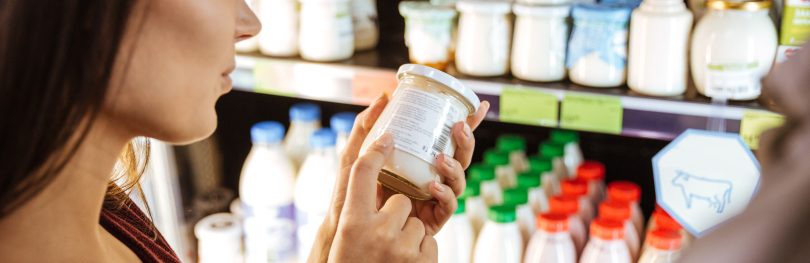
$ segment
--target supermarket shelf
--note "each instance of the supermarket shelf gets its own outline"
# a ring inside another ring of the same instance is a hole
[[[741,120],[747,111],[767,111],[758,101],[732,102],[727,105],[713,104],[710,99],[702,96],[692,87],[683,96],[662,98],[645,96],[624,88],[599,89],[583,87],[567,82],[541,83],[520,80],[510,77],[480,78],[464,76],[451,67],[446,71],[455,76],[478,94],[481,99],[490,101],[493,106],[486,119],[500,122],[500,96],[505,87],[521,87],[552,94],[561,102],[567,95],[592,95],[608,98],[617,98],[621,101],[622,114],[620,135],[635,137],[670,140],[687,129],[715,129],[721,124],[726,132],[739,132]],[[349,60],[333,63],[318,63],[304,61],[298,58],[272,58],[254,54],[241,54],[236,57],[237,69],[232,75],[235,89],[246,91],[349,104],[366,105],[382,93],[392,91],[396,86],[395,73],[398,66],[408,62],[406,50],[391,52],[370,51],[357,54]]]

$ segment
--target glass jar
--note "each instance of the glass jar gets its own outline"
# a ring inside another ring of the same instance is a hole
[[[735,2],[713,0],[708,2],[709,12],[700,20],[695,29],[692,41],[691,60],[691,69],[694,82],[697,89],[701,94],[718,99],[743,100],[751,100],[759,97],[761,90],[760,79],[769,72],[775,57],[777,45],[777,36],[774,24],[768,14],[772,1],[757,1]]]
[[[288,57],[298,55],[299,51],[298,43],[299,37],[299,6],[297,0],[263,0],[258,3],[258,11],[257,15],[262,25],[262,30],[257,36],[258,45],[259,51],[263,54],[270,56]]]
[[[558,81],[564,79],[566,75],[565,66],[565,56],[569,27],[567,21],[570,11],[570,5],[541,6],[535,6],[515,4],[513,10],[517,17],[515,24],[515,31],[513,40],[511,65],[513,75],[518,78],[531,81]]]
[[[377,45],[379,38],[379,31],[377,9],[375,0],[351,0],[352,12],[352,16],[354,36],[354,49],[357,51],[368,50],[373,49]]]
[[[509,16],[511,7],[510,2],[500,1],[474,1],[466,0],[457,3],[457,8],[461,14],[458,27],[458,37],[455,60],[457,70],[466,75],[486,77],[505,75],[509,70],[509,58],[511,34],[511,20]]]
[[[349,0],[301,0],[300,31],[299,45],[301,57],[307,60],[318,61],[335,61],[347,59],[353,55],[354,47],[354,37],[350,4]]]
[[[401,14],[405,19],[405,43],[409,50],[409,55],[411,63],[426,65],[443,71],[449,63],[452,56],[451,46],[452,44],[452,31],[456,14],[454,9],[432,5],[426,2],[405,1],[399,4],[399,10]]]
[[[414,199],[423,200],[432,199],[428,186],[434,181],[442,182],[434,164],[439,153],[450,157],[454,156],[455,144],[451,132],[453,125],[465,119],[476,112],[481,103],[475,93],[453,77],[436,69],[416,64],[407,64],[400,67],[397,76],[399,83],[389,103],[385,108],[369,133],[361,148],[361,154],[365,152],[368,146],[385,133],[389,133],[393,135],[395,149],[392,156],[386,160],[378,179],[380,183],[388,188]]]
[[[627,42],[628,38],[627,28],[631,10],[627,5],[620,5],[577,4],[573,7],[572,16],[574,20],[574,27],[568,49],[567,64],[570,80],[577,84],[593,87],[617,87],[625,83],[626,75]]]

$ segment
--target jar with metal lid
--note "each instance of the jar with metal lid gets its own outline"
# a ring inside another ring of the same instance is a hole
[[[399,12],[405,19],[405,43],[409,51],[410,62],[429,66],[437,69],[444,70],[450,62],[452,55],[451,47],[452,45],[452,32],[455,18],[457,13],[454,9],[447,7],[433,5],[426,2],[408,1],[404,1],[399,4]]]
[[[626,75],[627,44],[628,38],[627,28],[631,11],[631,7],[621,4],[576,4],[572,10],[572,16],[574,20],[574,27],[568,49],[567,60],[567,66],[569,70],[569,78],[573,83],[591,87],[617,87],[625,83]]]
[[[709,11],[699,22],[694,31],[691,48],[691,70],[693,79],[698,91],[702,94],[716,99],[749,100],[758,98],[761,92],[761,84],[760,79],[769,72],[775,57],[777,46],[777,35],[775,27],[768,14],[771,4],[771,0],[761,1],[750,1],[736,2],[720,0],[713,0],[706,3]]]
[[[389,133],[393,135],[395,149],[392,156],[385,162],[378,180],[383,186],[418,200],[432,200],[428,185],[435,181],[442,182],[435,166],[435,161],[440,153],[452,158],[455,151],[455,144],[451,132],[453,126],[458,122],[463,121],[477,111],[480,103],[476,94],[452,76],[430,67],[414,64],[407,64],[400,67],[397,76],[399,83],[390,101],[370,131],[361,148],[362,154],[374,141],[385,133]]]
[[[455,61],[457,70],[466,75],[485,77],[500,76],[508,73],[509,69],[511,30],[512,23],[509,15],[511,11],[511,3],[504,1],[496,1],[492,0],[482,1],[465,0],[458,2],[456,6],[460,13]]]

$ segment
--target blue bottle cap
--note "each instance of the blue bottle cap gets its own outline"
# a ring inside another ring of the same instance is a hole
[[[314,148],[324,148],[331,147],[335,146],[336,140],[336,133],[329,128],[321,128],[312,134],[310,141],[311,146]]]
[[[341,112],[332,116],[330,120],[330,125],[333,130],[338,133],[350,133],[354,124],[355,119],[357,114],[353,112]]]
[[[253,143],[276,143],[280,142],[283,138],[285,133],[285,127],[281,123],[274,121],[264,121],[254,124],[251,128],[251,139]]]
[[[304,122],[317,121],[320,119],[320,108],[316,104],[310,103],[299,103],[292,106],[289,111],[291,121],[300,121]]]

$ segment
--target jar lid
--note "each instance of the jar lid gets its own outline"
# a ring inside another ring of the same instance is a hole
[[[238,217],[229,213],[217,213],[205,217],[202,219],[195,225],[194,230],[195,236],[199,239],[206,239],[219,240],[236,239],[240,238],[242,234],[242,228]]]
[[[506,205],[499,205],[497,206],[493,206],[488,209],[488,218],[493,221],[499,223],[508,223],[516,221],[516,210],[514,206]]]
[[[768,0],[760,1],[738,1],[716,0],[710,0],[706,2],[706,6],[710,9],[719,10],[741,10],[752,11],[765,10],[769,9],[772,5],[772,1]]]
[[[572,16],[574,19],[591,20],[598,20],[619,23],[628,23],[632,9],[628,6],[623,4],[577,4],[573,6],[572,12]]]
[[[400,2],[398,7],[400,14],[404,17],[418,18],[429,19],[442,19],[447,20],[451,19],[455,17],[457,13],[454,9],[448,7],[440,6],[433,5],[428,2],[420,1],[404,1]]]
[[[466,0],[464,1],[459,1],[456,5],[457,9],[461,12],[479,13],[496,14],[506,14],[510,13],[511,9],[511,3],[506,1],[490,0]]]
[[[514,13],[519,16],[543,16],[563,18],[569,16],[571,8],[571,6],[566,4],[556,5],[537,5],[515,4],[513,8]],[[559,3],[552,3],[555,2],[550,0],[548,4],[557,4],[567,2],[565,1],[556,1]]]
[[[433,80],[449,88],[457,93],[460,97],[464,98],[466,102],[472,106],[473,111],[469,113],[470,115],[475,113],[478,109],[480,105],[480,100],[473,90],[465,86],[457,79],[439,70],[426,66],[415,64],[405,64],[400,67],[397,74],[397,79],[402,79],[404,74],[410,74],[422,76]]]
[[[514,188],[504,191],[503,196],[503,204],[507,205],[516,206],[523,205],[528,203],[528,193],[526,189],[518,187],[519,188]]]
[[[521,151],[526,151],[526,139],[518,135],[512,134],[506,134],[498,137],[496,143],[497,149],[508,152],[516,151],[520,150]]]

